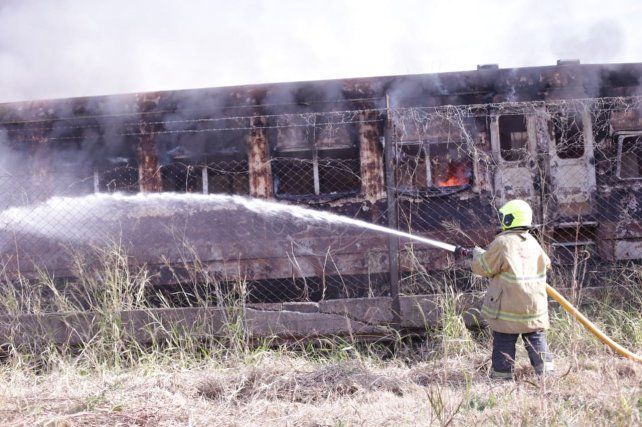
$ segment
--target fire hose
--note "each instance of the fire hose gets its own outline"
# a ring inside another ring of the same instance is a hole
[[[546,286],[547,294],[562,306],[562,308],[572,316],[598,339],[609,347],[618,354],[624,357],[642,364],[642,357],[630,351],[614,341],[585,316],[557,291],[554,288],[547,284]],[[455,255],[471,255],[471,250],[460,247],[456,247],[451,252],[455,253]],[[446,250],[450,250],[450,248],[445,248]],[[443,245],[438,247],[444,248]]]
[[[578,310],[565,298],[551,286],[547,284],[547,293],[556,301],[570,314],[576,319],[590,332],[602,342],[623,357],[628,358],[642,364],[642,357],[630,351],[614,341],[602,331]]]

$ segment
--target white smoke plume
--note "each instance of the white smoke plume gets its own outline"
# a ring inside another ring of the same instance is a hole
[[[109,0],[0,0],[0,102],[49,98],[273,82],[465,70],[484,63],[499,63],[501,67],[549,65],[559,58],[579,58],[584,63],[641,61],[642,39],[637,35],[642,5],[638,0],[607,1],[595,0],[436,1],[416,0],[399,1],[365,0],[311,2],[298,0],[230,1]]]

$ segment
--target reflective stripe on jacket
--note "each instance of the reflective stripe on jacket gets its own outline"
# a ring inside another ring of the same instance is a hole
[[[546,271],[550,265],[550,260],[535,238],[525,230],[508,230],[499,234],[489,246],[486,251],[476,250],[473,255],[472,270],[475,274],[490,278],[490,285],[485,295],[482,307],[482,314],[492,330],[505,333],[526,333],[549,328],[547,293],[546,294]]]

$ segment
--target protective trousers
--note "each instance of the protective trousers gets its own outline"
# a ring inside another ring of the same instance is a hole
[[[520,334],[512,334],[497,332],[493,331],[492,370],[491,376],[498,378],[512,378],[516,352],[516,342]],[[543,374],[544,372],[552,370],[552,356],[548,350],[544,331],[538,331],[534,332],[521,334],[526,349],[532,366],[537,374]]]

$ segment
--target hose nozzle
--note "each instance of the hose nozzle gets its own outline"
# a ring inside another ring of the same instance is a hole
[[[473,249],[460,246],[456,246],[455,251],[454,249],[455,258],[460,259],[472,257],[473,251]]]

